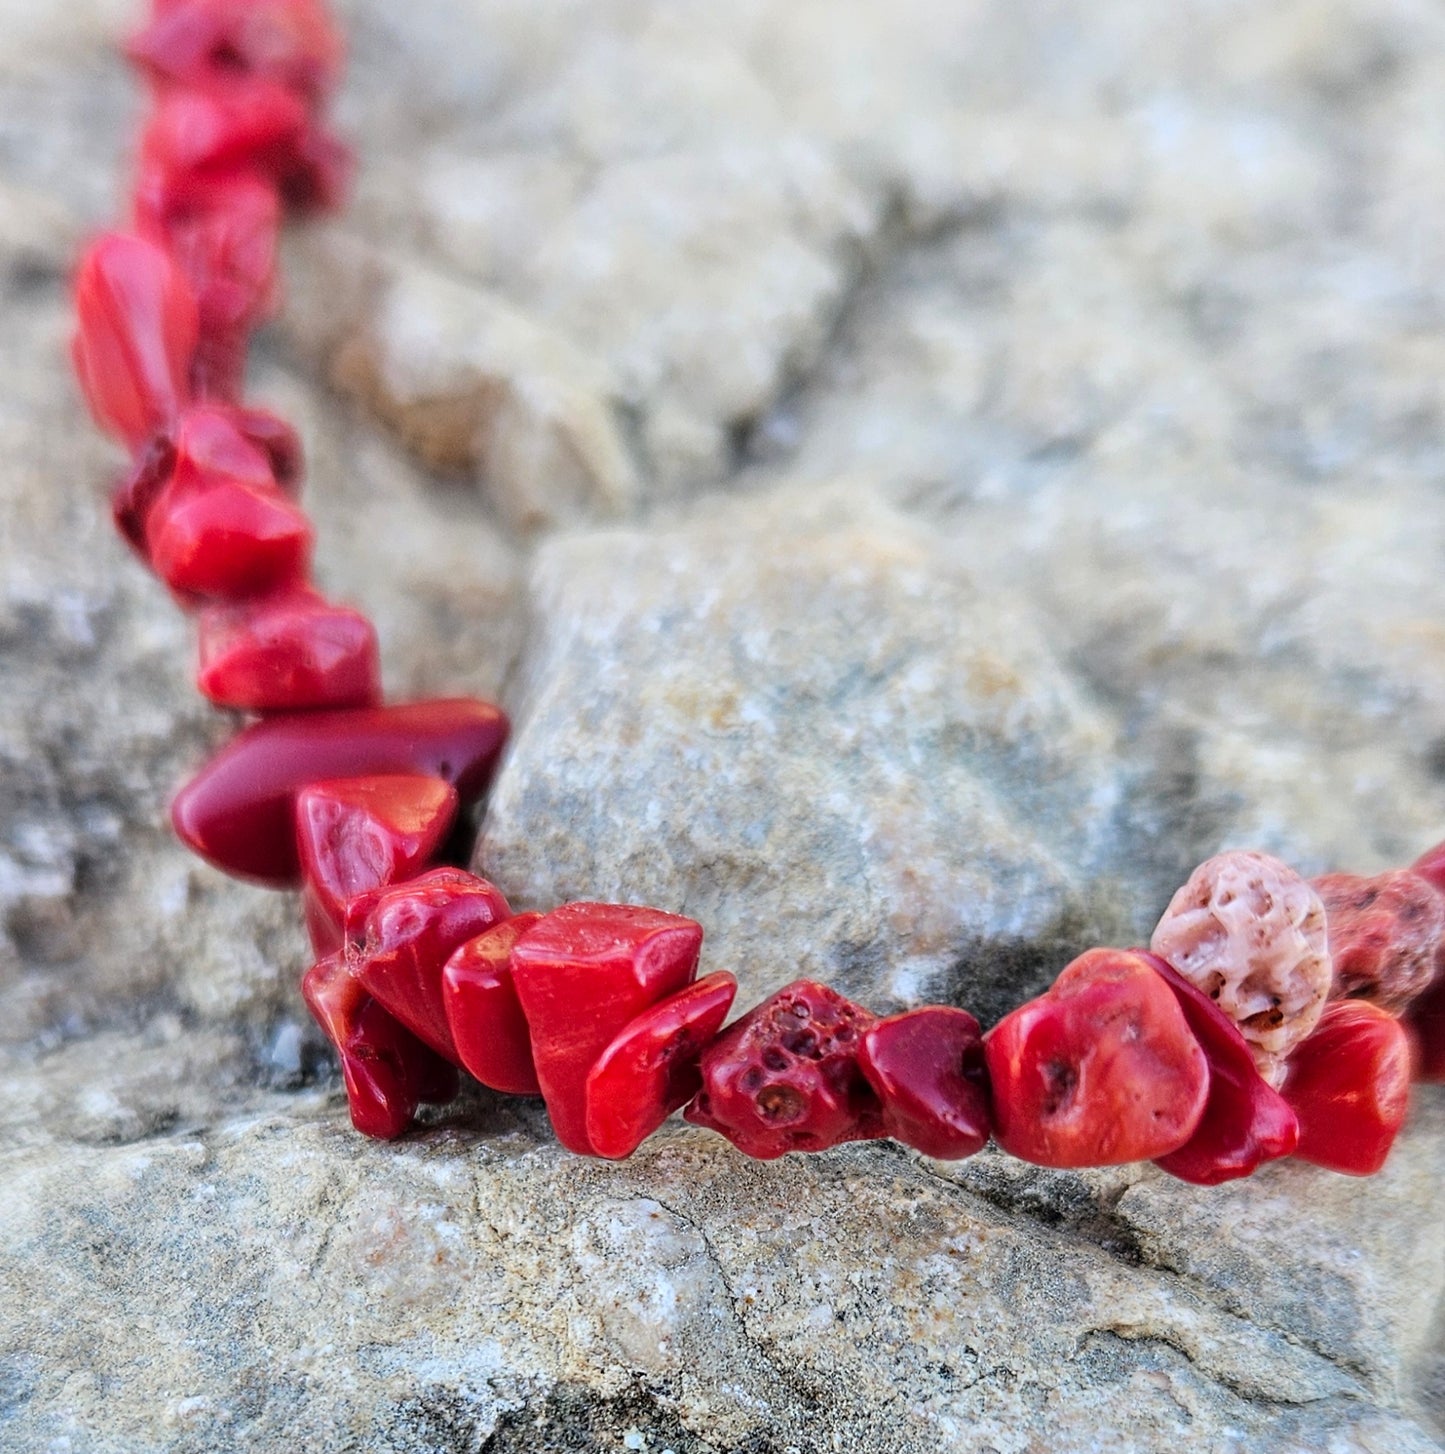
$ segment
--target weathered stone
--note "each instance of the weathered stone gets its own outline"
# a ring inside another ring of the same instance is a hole
[[[375,614],[392,692],[507,693],[523,731],[491,829],[531,892],[636,893],[700,917],[746,981],[745,996],[813,969],[881,1010],[936,990],[993,1016],[1041,986],[1087,937],[1142,936],[1194,863],[1225,846],[1262,847],[1311,873],[1409,862],[1445,821],[1445,564],[1437,522],[1445,393],[1445,18],[1425,0],[1147,6],[759,0],[346,0],[355,66],[342,109],[364,159],[358,208],[292,242],[287,309],[256,368],[257,394],[301,427],[325,590]],[[64,367],[67,260],[116,207],[140,96],[112,52],[130,0],[0,1],[0,1167],[0,1446],[29,1449],[709,1450],[1382,1450],[1437,1454],[1445,1443],[1445,1241],[1439,1223],[1442,1099],[1427,1088],[1382,1176],[1362,1185],[1291,1163],[1206,1193],[1144,1168],[1048,1173],[989,1152],[943,1167],[877,1145],[753,1166],[705,1133],[671,1125],[625,1165],[586,1164],[557,1150],[539,1105],[478,1096],[397,1147],[359,1141],[294,985],[305,960],[294,907],[189,864],[162,831],[165,796],[226,729],[188,691],[190,631],[109,534],[100,489],[115,458],[86,425]],[[518,549],[493,522],[570,527],[538,557],[525,643]],[[602,641],[606,622],[654,626],[659,643]],[[583,533],[605,513],[633,515],[617,532]],[[651,830],[607,818],[624,801]]]

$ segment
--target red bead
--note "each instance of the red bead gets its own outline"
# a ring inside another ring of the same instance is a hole
[[[1441,978],[1409,1007],[1403,1018],[1415,1041],[1414,1076],[1421,1082],[1445,1082],[1445,978]]]
[[[76,272],[75,293],[78,326],[72,347],[75,369],[94,415],[102,427],[137,448],[174,418],[186,400],[188,377],[198,335],[196,303],[180,271],[160,248],[140,237],[108,233],[86,251]]]
[[[585,1130],[595,1155],[618,1159],[626,1157],[672,1113],[691,1100],[702,1087],[699,1056],[720,1030],[737,991],[737,980],[727,972],[715,972],[668,997],[633,1019],[604,1050],[588,1075],[585,1087]]]
[[[1182,1147],[1200,1126],[1209,1090],[1209,1066],[1171,989],[1143,953],[1094,948],[1070,963],[1047,993],[1006,1015],[985,1037],[985,1052],[992,1093],[995,1137],[1003,1148],[1023,1160],[1054,1167],[1098,1166],[1154,1159]]]
[[[215,81],[204,87],[186,87],[164,90],[141,139],[141,173],[148,181],[157,175],[168,177],[174,187],[185,186],[185,180],[240,167],[253,167],[277,177],[291,164],[297,142],[306,129],[309,118],[305,102],[283,84],[259,76]]]
[[[251,171],[198,178],[184,187],[170,186],[164,176],[146,185],[137,206],[141,229],[168,250],[189,281],[198,307],[199,343],[192,369],[192,386],[200,397],[235,398],[239,393],[250,332],[273,310],[276,297],[276,254],[282,207],[274,185]]]
[[[445,964],[441,981],[444,1009],[461,1064],[480,1083],[496,1091],[524,1095],[540,1095],[528,1026],[513,982],[510,959],[514,943],[544,917],[541,913],[527,912],[500,923],[460,946]]]
[[[738,1020],[703,1052],[700,1064],[704,1086],[684,1113],[688,1121],[720,1132],[746,1155],[770,1160],[793,1151],[820,1151],[847,1141],[884,1136],[880,1102],[858,1066],[858,1047],[861,1036],[875,1023],[874,1015],[821,984],[801,979],[777,992]]]
[[[112,517],[118,531],[135,552],[148,563],[145,529],[150,510],[174,472],[175,447],[169,434],[161,433],[153,436],[138,452],[130,468],[117,482],[112,493]]]
[[[507,718],[497,707],[471,699],[446,699],[385,707],[307,713],[261,721],[239,733],[174,798],[170,814],[177,835],[199,856],[233,875],[279,888],[295,885],[300,867],[292,817],[296,794],[309,784],[333,778],[409,772],[437,776],[455,785],[463,803],[476,798],[487,785],[508,733]]]
[[[287,205],[299,212],[335,212],[344,204],[355,168],[354,154],[348,146],[325,127],[313,121],[298,139],[288,165],[280,174],[279,185]]]
[[[1366,1176],[1380,1170],[1407,1114],[1411,1071],[1410,1037],[1399,1021],[1378,1007],[1363,1001],[1337,1001],[1328,1006],[1314,1031],[1294,1050],[1282,1094],[1297,1114],[1300,1130],[1297,1156],[1333,1171]]]
[[[926,1006],[880,1020],[863,1032],[858,1045],[859,1066],[882,1105],[882,1123],[888,1135],[937,1159],[962,1159],[977,1153],[989,1141],[990,1121],[982,1039],[977,1019],[959,1008]]]
[[[429,1049],[382,1008],[346,970],[339,954],[317,962],[302,979],[303,996],[312,1014],[338,1052],[353,1124],[361,1133],[380,1139],[393,1139],[406,1131],[420,1102],[443,1104],[454,1098],[458,1089],[457,1070]]]
[[[1349,874],[1332,874],[1311,880],[1326,909],[1329,945],[1334,975],[1331,998],[1365,998],[1397,1014],[1434,981],[1445,932],[1445,895],[1420,875],[1409,870],[1398,870],[1367,878]]]
[[[262,595],[301,583],[308,572],[314,532],[300,508],[273,486],[262,490],[225,474],[206,480],[187,481],[178,472],[150,507],[146,527],[147,554],[157,575],[173,590],[183,595],[234,601]]]
[[[245,439],[262,451],[268,461],[274,481],[283,491],[294,498],[299,494],[304,470],[304,454],[299,436],[291,425],[263,408],[234,407],[230,411],[230,416]]]
[[[381,700],[379,648],[374,628],[366,617],[352,608],[330,604],[312,590],[301,589],[237,606],[208,608],[200,617],[198,688],[217,706],[247,711],[272,712],[322,707],[355,707],[375,705]]]
[[[442,970],[456,948],[511,915],[502,893],[488,882],[458,869],[439,867],[406,882],[387,885],[359,895],[348,904],[345,919],[346,967],[391,1014],[434,1050],[454,1063],[459,1063],[442,997]]]
[[[1419,857],[1411,867],[1411,871],[1419,875],[1441,892],[1445,894],[1445,842],[1441,842],[1429,849]]]
[[[1196,1184],[1213,1185],[1252,1174],[1261,1164],[1292,1155],[1300,1138],[1297,1118],[1283,1097],[1258,1074],[1250,1048],[1234,1023],[1206,995],[1156,955],[1147,956],[1174,993],[1190,1029],[1201,1046],[1209,1066],[1209,1093],[1202,1119],[1190,1139],[1176,1151],[1155,1159],[1158,1166],[1180,1179]]]
[[[436,776],[397,774],[314,782],[297,793],[295,807],[296,842],[302,869],[307,923],[318,954],[328,954],[342,947],[346,905],[359,894],[412,877],[437,853],[454,821],[459,803],[456,787]]]
[[[281,83],[315,102],[335,85],[345,50],[341,36],[318,0],[185,0],[157,6],[153,20],[129,39],[126,48],[129,57],[158,81],[172,81],[194,86],[240,74],[265,77]]]
[[[702,940],[702,928],[689,919],[648,908],[576,902],[552,911],[514,945],[511,956],[514,985],[528,1022],[539,1083],[557,1136],[565,1147],[587,1155],[594,1151],[586,1132],[585,1084],[591,1069],[613,1038],[641,1012],[694,979]]]

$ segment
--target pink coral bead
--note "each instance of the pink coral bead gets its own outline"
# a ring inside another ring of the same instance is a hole
[[[1323,1010],[1332,980],[1325,910],[1318,894],[1298,873],[1276,858],[1258,852],[1230,851],[1204,861],[1174,896],[1154,931],[1149,948],[1210,998],[1239,1028],[1250,1047],[1260,1073],[1273,1087],[1280,1085],[1285,1057],[1312,1031]]]
[[[1396,1014],[1429,988],[1437,973],[1437,960],[1445,934],[1445,895],[1415,872],[1398,870],[1367,878],[1350,874],[1330,874],[1311,881],[1325,905],[1334,977],[1332,998],[1364,998]]]

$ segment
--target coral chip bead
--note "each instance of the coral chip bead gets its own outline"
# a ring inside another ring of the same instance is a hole
[[[355,898],[346,910],[345,954],[348,970],[392,1014],[425,1043],[452,1062],[459,1061],[443,1001],[442,974],[446,962],[461,944],[511,916],[506,900],[493,885],[462,870],[443,868],[427,871],[411,881],[383,886]]]
[[[1411,1059],[1410,1037],[1400,1022],[1379,1007],[1364,1001],[1337,1001],[1329,1005],[1313,1033],[1294,1050],[1282,1092],[1298,1117],[1300,1130],[1297,1156],[1329,1170],[1361,1176],[1374,1174],[1383,1164],[1408,1112]]]
[[[116,233],[101,236],[85,253],[76,272],[74,287],[78,326],[71,348],[75,369],[95,417],[102,427],[136,448],[173,419],[186,401],[190,368],[198,337],[197,304],[184,277],[162,248],[141,237]]]
[[[352,608],[329,603],[313,591],[304,588],[234,606],[213,606],[201,613],[198,629],[199,663],[196,686],[216,706],[246,711],[273,712],[323,707],[361,707],[379,704],[381,693],[379,650],[375,629],[367,618]]]
[[[511,953],[512,978],[528,1024],[539,1083],[558,1139],[570,1150],[590,1155],[594,1149],[586,1131],[585,1084],[594,1064],[616,1035],[643,1010],[694,980],[702,941],[702,927],[689,919],[650,908],[575,902],[552,911],[517,942]]]
[[[544,917],[541,913],[527,912],[496,925],[459,947],[444,965],[442,980],[443,1004],[461,1065],[487,1088],[510,1094],[535,1095],[540,1093],[527,1022],[513,984],[510,957],[515,942]]]
[[[298,881],[300,864],[293,818],[296,794],[310,783],[336,778],[410,772],[439,777],[455,786],[462,802],[472,801],[486,787],[507,736],[508,722],[500,708],[464,697],[362,709],[311,712],[266,719],[242,731],[189,781],[172,800],[171,819],[179,838],[199,856],[230,874],[274,887],[290,887]]]
[[[1052,1167],[1102,1166],[1158,1158],[1186,1144],[1201,1122],[1209,1091],[1209,1065],[1173,993],[1146,956],[1130,951],[1094,948],[1065,968],[1049,991],[1005,1016],[985,1037],[985,1053],[992,1094],[995,1137],[1003,1148],[1020,1159]]]
[[[1420,1082],[1445,1082],[1445,978],[1440,978],[1426,993],[1413,1002],[1403,1018],[1415,1040],[1414,1076]]]
[[[1437,972],[1437,958],[1445,932],[1445,896],[1419,874],[1405,869],[1368,877],[1346,874],[1332,874],[1311,880],[1326,909],[1333,973],[1332,998],[1364,998],[1396,1014],[1430,986]]]
[[[597,1156],[625,1158],[673,1112],[687,1103],[702,1086],[697,1058],[721,1028],[737,991],[737,981],[730,973],[716,971],[648,1009],[629,1023],[602,1053],[588,1075],[585,1088],[587,1136]]]
[[[128,40],[126,50],[130,59],[158,81],[175,81],[194,86],[238,74],[267,76],[313,100],[320,99],[335,82],[343,56],[342,38],[318,0],[184,0],[156,7],[154,18]]]
[[[185,177],[248,164],[277,175],[290,164],[297,141],[306,129],[309,118],[305,101],[281,83],[259,76],[214,81],[202,87],[185,87],[164,90],[140,142],[142,175],[168,175],[179,186]]]
[[[346,905],[358,895],[411,876],[435,855],[453,824],[459,806],[456,787],[436,776],[397,774],[325,781],[308,785],[297,794],[295,810],[296,841],[302,869],[307,923],[318,953],[330,953],[342,946]]]
[[[858,1047],[858,1065],[881,1102],[883,1124],[889,1136],[938,1159],[963,1159],[981,1150],[990,1136],[990,1118],[979,1021],[965,1011],[947,1006],[925,1006],[877,1021],[863,1032]]]
[[[314,1018],[338,1052],[352,1121],[358,1132],[379,1139],[392,1139],[406,1131],[420,1102],[443,1104],[454,1098],[458,1088],[457,1072],[400,1024],[348,973],[339,954],[317,961],[302,979],[303,996]]]
[[[745,1154],[760,1159],[773,1159],[794,1151],[821,1151],[847,1141],[876,1138],[885,1134],[879,1100],[858,1066],[859,1037],[876,1022],[872,1013],[816,981],[799,980],[783,988],[739,1019],[703,1051],[700,1063],[703,1087],[684,1113],[688,1121],[720,1132]]]
[[[314,536],[310,522],[291,500],[274,487],[257,488],[227,475],[191,482],[178,473],[151,506],[146,525],[147,554],[156,573],[175,592],[211,599],[242,600],[302,582],[308,570]]]
[[[1252,1174],[1263,1163],[1292,1155],[1299,1139],[1298,1118],[1281,1095],[1259,1075],[1250,1048],[1233,1022],[1203,993],[1161,959],[1151,956],[1159,973],[1172,990],[1210,1066],[1209,1093],[1202,1119],[1190,1139],[1177,1150],[1155,1160],[1155,1164],[1179,1179],[1196,1184],[1215,1185]]]

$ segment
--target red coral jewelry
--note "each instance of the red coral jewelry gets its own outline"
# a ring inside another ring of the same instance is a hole
[[[936,1158],[966,1158],[992,1138],[1008,1153],[1048,1167],[1085,1167],[1148,1159],[1185,1181],[1214,1185],[1291,1154],[1354,1175],[1378,1171],[1406,1116],[1409,1079],[1445,1079],[1445,843],[1408,868],[1369,879],[1335,873],[1312,884],[1265,854],[1229,852],[1203,863],[1169,905],[1147,950],[1091,949],[985,1035],[965,1010],[931,1005],[881,1019],[817,982],[796,981],[723,1028],[738,985],[726,972],[697,979],[702,926],[658,909],[584,902],[516,916],[493,884],[438,861],[458,812],[485,792],[509,730],[499,708],[469,699],[382,705],[376,632],[360,612],[325,600],[309,583],[313,528],[295,501],[303,468],[294,431],[241,399],[247,338],[275,304],[277,234],[285,213],[336,206],[351,166],[323,119],[344,46],[320,0],[153,0],[152,19],[127,45],[154,102],[140,147],[131,229],[97,238],[76,269],[74,367],[97,423],[129,449],[133,464],[112,494],[117,529],[198,623],[198,688],[215,705],[259,716],[175,795],[171,816],[179,837],[208,862],[260,885],[301,888],[317,962],[302,981],[307,1006],[337,1050],[355,1127],[376,1138],[401,1135],[422,1103],[444,1104],[457,1093],[459,1067],[498,1092],[542,1096],[560,1142],[578,1153],[623,1158],[677,1109],[757,1158],[889,1136]]]

